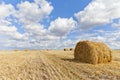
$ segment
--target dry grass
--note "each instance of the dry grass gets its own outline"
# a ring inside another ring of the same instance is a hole
[[[82,62],[94,64],[103,63],[111,62],[112,60],[112,53],[110,49],[111,48],[106,47],[108,46],[103,43],[99,42],[85,41],[81,41],[79,42],[78,42],[75,48],[74,54],[75,58],[76,59]]]
[[[44,51],[28,51],[28,53],[27,55],[25,51],[16,51],[18,52],[12,51],[0,51],[0,80],[120,80],[120,53],[118,50],[116,54],[115,50],[113,54],[114,55],[113,58],[114,60],[110,63],[94,65],[83,63],[78,62],[74,60],[74,56],[73,51],[59,51],[51,50],[47,51],[43,50]]]

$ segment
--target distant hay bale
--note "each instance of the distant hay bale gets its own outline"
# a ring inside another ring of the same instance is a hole
[[[80,61],[81,62],[93,64],[105,63],[113,61],[112,60],[112,52],[109,47],[106,47],[108,46],[103,43],[99,42],[85,41],[81,41],[79,42],[78,42],[76,46],[74,51],[74,55],[75,59]]]
[[[16,52],[19,50],[17,49],[13,50]]]
[[[68,51],[68,48],[64,48],[64,51]]]
[[[27,49],[23,50],[26,52],[29,50]]]
[[[71,48],[68,50],[73,51],[74,51],[74,48]]]

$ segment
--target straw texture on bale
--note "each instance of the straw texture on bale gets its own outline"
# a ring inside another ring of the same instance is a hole
[[[68,51],[68,48],[64,48],[64,51]]]
[[[112,52],[108,46],[101,42],[97,42],[87,41],[81,41],[79,42],[78,42],[76,46],[74,51],[74,55],[75,59],[80,61],[81,62],[93,64],[105,63],[113,61],[112,60]]]

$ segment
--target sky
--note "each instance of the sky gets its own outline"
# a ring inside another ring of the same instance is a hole
[[[103,42],[108,45],[111,49],[120,49],[120,0],[0,0],[0,50],[4,50],[25,49],[59,49],[75,47],[76,43],[82,40],[89,40],[99,42]]]

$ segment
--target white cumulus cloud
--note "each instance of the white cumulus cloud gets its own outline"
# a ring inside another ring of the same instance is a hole
[[[11,4],[7,4],[3,3],[1,4],[0,5],[0,19],[3,18],[4,18],[12,14],[13,14],[14,10],[14,8]]]
[[[27,39],[27,35],[25,34],[21,34],[18,32],[16,27],[14,26],[2,26],[4,25],[0,26],[0,36],[7,36],[8,39],[23,40]]]
[[[17,11],[16,11],[15,15],[19,20],[20,22],[24,24],[28,24],[40,22],[43,18],[45,18],[50,14],[53,9],[53,6],[49,5],[51,4],[45,0],[36,0],[36,1],[31,3],[27,1],[21,3],[17,5],[17,6],[19,10]]]
[[[110,1],[106,0],[93,0],[88,6],[84,8],[84,10],[77,13],[75,15],[78,20],[80,28],[86,29],[89,28],[96,26],[107,24],[107,23],[111,23],[113,19],[120,18],[120,0],[108,0]]]
[[[69,18],[59,18],[61,17],[58,18],[50,23],[50,26],[48,30],[54,35],[57,36],[64,36],[68,33],[75,28],[76,24],[76,20],[75,22],[72,18],[67,19]]]

